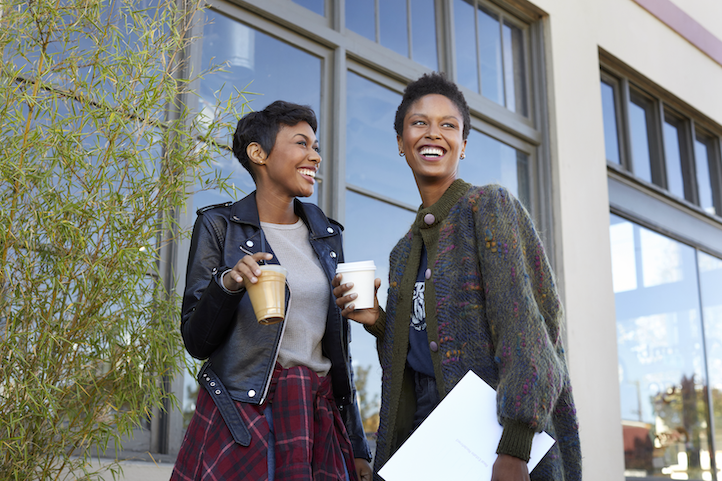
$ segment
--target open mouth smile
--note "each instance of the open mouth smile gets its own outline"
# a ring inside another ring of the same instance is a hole
[[[305,168],[301,168],[296,170],[302,175],[306,177],[310,177],[312,183],[315,182],[316,172],[315,170]]]
[[[440,147],[424,146],[419,150],[419,154],[424,158],[431,160],[437,159],[444,156],[446,150]]]

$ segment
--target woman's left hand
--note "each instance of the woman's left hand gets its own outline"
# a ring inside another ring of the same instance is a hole
[[[373,472],[371,466],[367,460],[362,458],[355,458],[355,467],[358,481],[371,481],[373,477]]]
[[[530,481],[527,463],[523,460],[510,455],[503,454],[499,454],[493,466],[491,481]]]

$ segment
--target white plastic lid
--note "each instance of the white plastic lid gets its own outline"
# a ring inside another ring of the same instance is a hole
[[[337,267],[336,272],[339,273],[356,271],[375,270],[376,268],[375,264],[373,260],[365,261],[342,263],[338,264]]]
[[[287,269],[280,265],[274,264],[267,264],[263,265],[259,265],[259,267],[262,271],[266,270],[273,271],[281,273],[285,276],[287,276]]]

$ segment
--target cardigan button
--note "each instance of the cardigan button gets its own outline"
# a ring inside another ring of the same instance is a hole
[[[426,269],[425,273],[425,277],[427,280],[430,279],[431,275],[432,274],[431,269]]]
[[[429,213],[424,216],[424,222],[428,225],[430,225],[434,223],[435,221],[435,217],[433,214]]]
[[[429,344],[429,347],[432,352],[437,352],[438,350],[438,345],[435,341],[431,341]]]

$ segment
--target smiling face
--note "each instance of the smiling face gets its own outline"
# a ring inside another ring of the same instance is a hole
[[[306,122],[301,122],[293,126],[281,125],[270,155],[266,155],[256,142],[248,146],[248,156],[253,163],[259,189],[268,189],[270,193],[282,198],[307,197],[312,195],[314,191],[315,178],[321,159],[318,148],[318,141],[312,127]]]
[[[424,186],[448,187],[456,178],[459,159],[465,148],[466,142],[463,138],[463,117],[454,103],[445,96],[438,94],[429,94],[419,99],[410,106],[403,122],[402,136],[397,137],[399,149],[405,156],[420,189]]]

